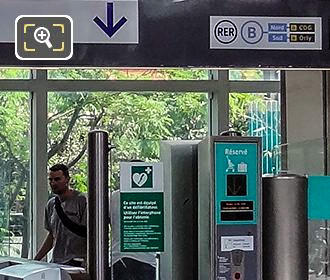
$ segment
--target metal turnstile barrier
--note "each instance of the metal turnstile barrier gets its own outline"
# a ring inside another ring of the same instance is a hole
[[[226,136],[211,136],[202,141],[198,147],[198,235],[198,268],[199,280],[214,279],[229,280],[262,280],[261,210],[261,139],[256,137],[243,137],[230,134]]]
[[[165,217],[165,250],[160,255],[160,280],[198,280],[198,245],[197,230],[198,226],[197,221],[198,216],[197,212],[198,204],[197,198],[198,192],[198,184],[197,179],[198,175],[197,162],[197,156],[198,140],[184,140],[180,141],[162,141],[160,153],[162,161],[164,165],[164,199],[166,202],[164,207]]]

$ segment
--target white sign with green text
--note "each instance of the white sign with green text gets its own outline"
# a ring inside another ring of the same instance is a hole
[[[163,191],[164,187],[163,174],[163,164],[159,162],[157,163],[135,162],[120,162],[120,223],[121,245],[120,243],[121,252],[160,252],[164,251],[164,198]]]

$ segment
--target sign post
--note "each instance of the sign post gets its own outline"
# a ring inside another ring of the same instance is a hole
[[[160,252],[164,251],[164,222],[163,167],[163,163],[127,162],[122,162],[120,165],[120,227],[121,242],[120,247],[121,252]]]

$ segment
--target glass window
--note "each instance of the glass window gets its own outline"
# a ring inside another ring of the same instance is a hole
[[[279,97],[279,93],[252,94],[235,93],[231,93],[229,100],[230,111],[229,116],[230,126],[234,129],[243,133],[243,135],[250,136],[257,136],[262,137],[263,153],[263,173],[275,173],[280,170],[280,161],[279,152],[281,141],[280,104]]]
[[[279,81],[280,79],[280,70],[268,70],[252,69],[249,69],[245,70],[229,70],[229,80],[236,80],[255,81]]]
[[[50,92],[48,96],[48,149],[49,165],[61,162],[68,164],[71,168],[72,176],[75,187],[84,192],[87,191],[86,185],[87,175],[87,162],[86,147],[87,135],[89,131],[96,128],[103,129],[109,132],[109,137],[115,148],[112,154],[112,175],[111,184],[112,188],[118,188],[118,183],[119,162],[132,159],[139,159],[147,161],[154,161],[159,159],[159,146],[161,140],[178,139],[201,139],[207,135],[207,93],[177,93],[145,92],[139,93],[129,92],[97,92],[93,93],[83,92],[66,92],[58,93]]]
[[[71,70],[63,69],[58,69],[54,70],[48,70],[48,79],[57,79],[80,80],[208,80],[208,70],[202,69],[69,69]]]
[[[72,187],[82,192],[87,192],[87,156],[86,149],[88,132],[96,128],[108,131],[111,143],[115,148],[111,151],[110,174],[109,183],[111,190],[119,189],[119,162],[134,159],[149,161],[158,161],[160,156],[160,141],[174,139],[201,139],[207,135],[207,93],[174,93],[152,92],[49,92],[48,96],[48,148],[49,166],[60,161],[71,167]],[[118,227],[114,224],[111,232],[113,237]],[[110,238],[110,242],[115,245],[115,241]]]
[[[30,70],[26,69],[19,69],[15,68],[3,69],[0,68],[0,79],[29,79],[30,77]]]
[[[29,231],[28,229],[30,208],[29,198],[30,150],[29,152],[30,140],[30,122],[29,93],[25,92],[0,92],[0,101],[1,105],[0,110],[0,171],[0,256],[6,256],[27,257],[29,248]]]

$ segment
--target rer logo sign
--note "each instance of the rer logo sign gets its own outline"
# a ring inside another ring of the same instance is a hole
[[[269,49],[320,50],[322,49],[322,22],[320,17],[244,17],[234,16],[230,17],[220,16],[210,16],[210,49]]]
[[[217,40],[221,43],[224,44],[228,44],[234,41],[237,37],[237,27],[231,21],[227,20],[220,20],[216,25],[214,29],[214,35]]]
[[[15,25],[15,54],[18,59],[23,60],[67,60],[71,58],[73,53],[73,39],[72,20],[70,16],[56,15],[45,15],[41,16],[35,15],[28,15],[26,16],[20,16],[16,18]]]
[[[132,176],[132,188],[152,188],[153,186],[153,177],[152,166],[132,166],[132,172],[131,170]]]

